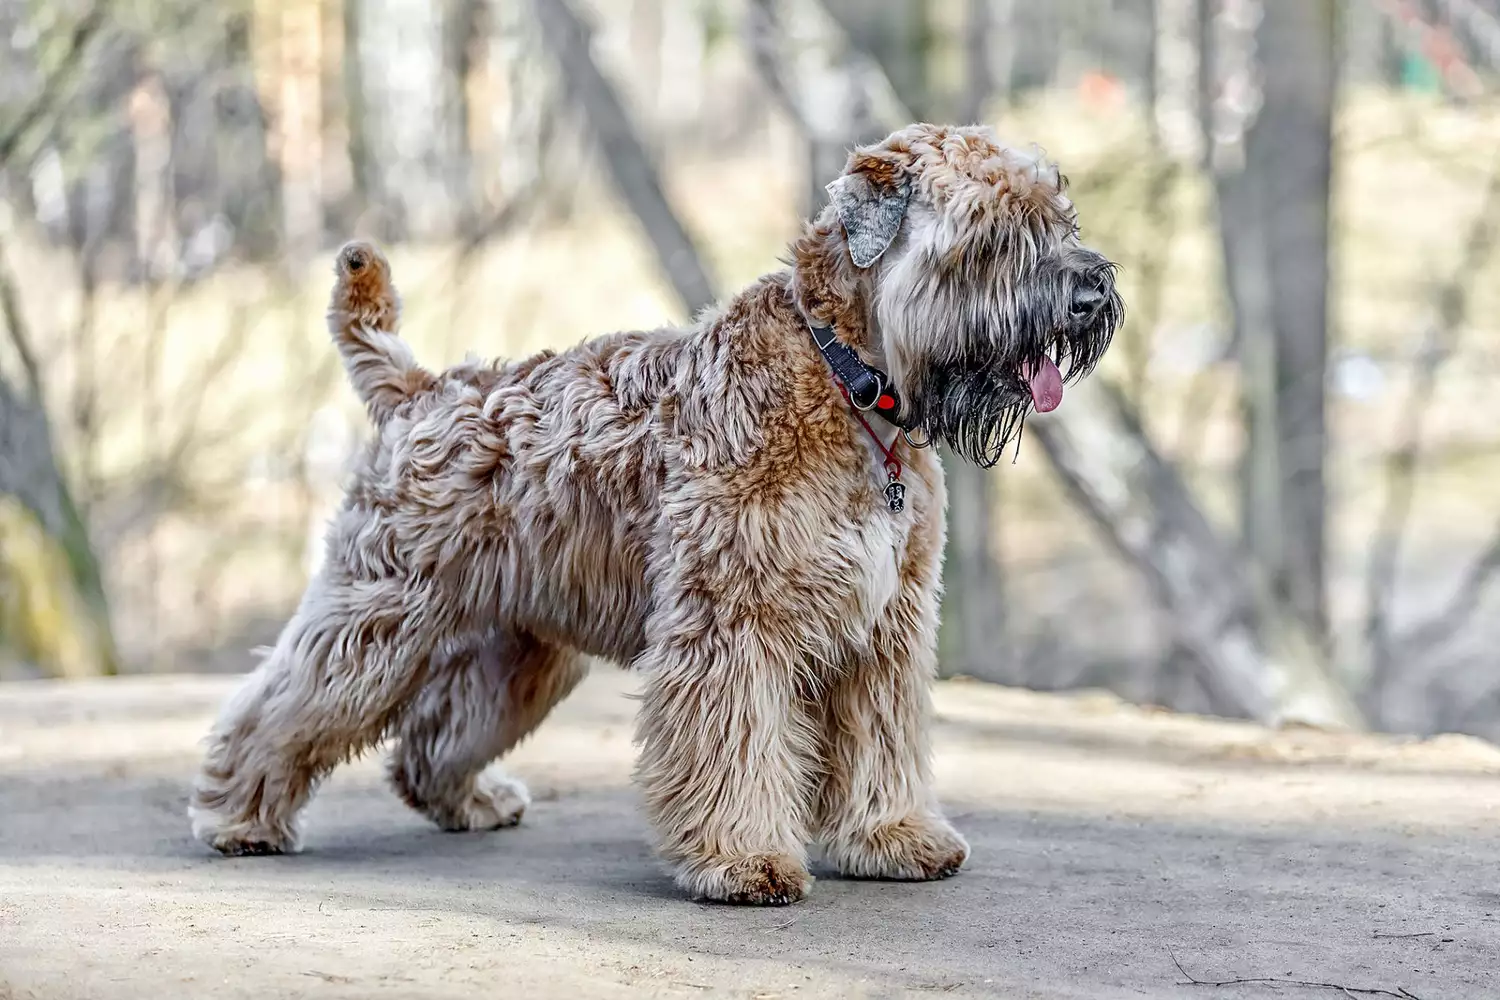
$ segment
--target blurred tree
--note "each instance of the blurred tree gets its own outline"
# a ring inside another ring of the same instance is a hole
[[[910,119],[910,113],[875,58],[854,43],[845,25],[820,3],[790,2],[786,0],[750,0],[746,14],[746,37],[758,71],[803,135],[807,152],[806,183],[800,213],[811,219],[826,203],[825,185],[843,170],[851,146],[878,139],[888,131],[885,121]],[[907,52],[909,60],[920,61],[920,53]],[[894,46],[887,46],[887,58],[894,58]],[[783,58],[782,51],[795,53],[796,58]]]
[[[620,195],[642,225],[666,275],[691,316],[712,304],[716,298],[716,284],[700,251],[665,196],[661,179],[626,111],[622,99],[594,61],[590,49],[590,28],[567,0],[534,0],[534,7],[546,43],[560,65],[568,93],[583,114]]]
[[[270,159],[268,121],[254,82],[249,11],[231,8],[222,20],[195,33],[201,37],[195,45],[164,52],[163,82],[170,104],[172,209],[182,249],[181,267],[186,278],[202,275],[234,251],[244,259],[265,260],[280,246],[281,177]]]
[[[58,461],[45,405],[41,375],[21,309],[14,278],[0,256],[0,319],[25,380],[18,386],[0,370],[0,645],[52,675],[67,676],[116,673],[118,666],[101,572],[89,534]]]
[[[1275,593],[1321,642],[1326,642],[1324,465],[1326,448],[1324,384],[1327,361],[1330,192],[1336,25],[1336,0],[1260,4],[1257,0],[1225,0],[1217,6],[1210,50],[1214,86],[1211,154],[1219,206],[1219,226],[1242,378],[1247,443],[1242,466],[1242,519],[1245,544]]]
[[[430,3],[425,0],[345,0],[344,49],[350,62],[345,81],[348,96],[350,156],[357,189],[370,205],[381,208],[378,228],[385,239],[443,239],[468,230],[474,223],[474,187],[470,158],[467,88],[474,46],[482,41],[478,28],[481,5],[475,0]]]
[[[905,105],[920,118],[925,119],[935,111],[928,62],[930,47],[930,4],[924,0],[824,0],[827,9],[844,31],[853,46],[873,58]]]
[[[1011,46],[1010,79],[1003,82],[1007,91],[1018,95],[1050,86],[1056,80],[1063,53],[1063,5],[1059,3],[1037,3],[1024,0],[1012,0],[1011,26],[1015,39]]]
[[[825,186],[843,170],[851,146],[885,137],[894,123],[952,117],[956,109],[943,107],[930,86],[930,44],[926,5],[916,0],[830,0],[823,12],[801,5],[759,0],[751,5],[746,34],[758,67],[786,109],[801,126],[809,152],[807,216],[817,215],[826,201]],[[992,526],[996,502],[994,473],[959,461],[943,451],[948,490],[949,520],[945,559],[941,669],[946,673],[994,677],[1006,671],[1002,588]],[[969,68],[970,91],[961,102],[977,116],[994,82],[987,61],[981,59]],[[969,31],[982,40],[968,51],[982,53],[995,21],[987,0],[969,6]],[[818,101],[820,95],[838,95],[838,100]]]

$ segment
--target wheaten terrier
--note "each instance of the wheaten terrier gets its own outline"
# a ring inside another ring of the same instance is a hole
[[[517,823],[528,801],[524,787],[492,765],[536,727],[585,674],[585,654],[623,663],[643,677],[637,778],[661,854],[693,897],[759,904],[798,901],[808,891],[807,847],[814,842],[845,876],[923,881],[957,873],[970,848],[944,817],[932,789],[929,737],[945,527],[945,486],[933,442],[972,462],[994,464],[1031,409],[1046,410],[1103,355],[1123,313],[1108,259],[1082,245],[1063,177],[1040,153],[1004,146],[988,128],[918,125],[856,150],[829,190],[832,202],[792,245],[787,263],[686,328],[607,334],[563,352],[433,374],[418,365],[396,333],[400,306],[385,259],[366,243],[339,252],[329,326],[377,433],[329,533],[326,559],[272,651],[225,707],[212,732],[190,807],[195,835],[227,855],[294,851],[301,812],[315,786],[336,764],[390,736],[389,777],[405,801],[447,830],[489,829]]]

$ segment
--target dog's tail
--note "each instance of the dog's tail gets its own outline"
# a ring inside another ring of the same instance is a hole
[[[401,302],[391,279],[391,269],[385,257],[371,244],[357,241],[346,244],[338,253],[335,270],[337,276],[328,310],[328,326],[341,355],[352,384],[377,428],[384,425],[402,404],[436,385],[436,377],[417,363],[408,345],[398,337]]]

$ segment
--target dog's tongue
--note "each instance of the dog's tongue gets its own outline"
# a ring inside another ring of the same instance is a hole
[[[1029,385],[1036,410],[1040,412],[1048,412],[1054,409],[1060,404],[1063,394],[1063,385],[1060,372],[1055,363],[1048,357],[1044,356],[1039,367],[1032,371],[1031,365],[1023,365],[1022,373]]]

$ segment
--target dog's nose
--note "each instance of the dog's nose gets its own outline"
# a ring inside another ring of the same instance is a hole
[[[1090,282],[1080,282],[1074,289],[1070,310],[1072,319],[1079,321],[1085,320],[1093,316],[1105,300],[1105,293],[1101,288]]]

